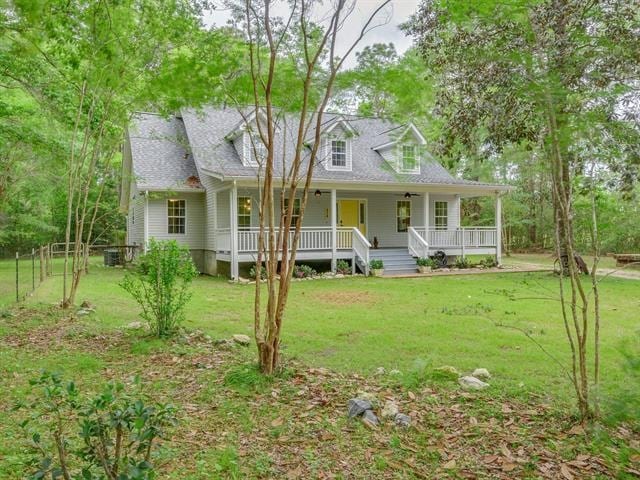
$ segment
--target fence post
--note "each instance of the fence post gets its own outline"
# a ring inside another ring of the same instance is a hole
[[[19,253],[20,252],[16,251],[15,258],[15,265],[16,269],[15,273],[16,291],[16,302],[19,303]]]
[[[32,264],[32,294],[35,290],[35,250],[36,249],[32,248],[31,256]]]
[[[47,247],[46,257],[47,271],[47,276],[52,276],[52,268],[51,249],[51,244],[48,244]]]
[[[45,273],[44,252],[44,248],[45,247],[41,246],[39,248],[39,252],[40,282],[41,283],[44,281],[45,277]]]

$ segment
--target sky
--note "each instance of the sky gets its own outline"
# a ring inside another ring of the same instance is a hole
[[[417,8],[418,0],[392,0],[390,5],[378,14],[376,23],[382,25],[368,32],[356,49],[357,52],[369,44],[393,42],[398,53],[402,53],[410,47],[412,42],[397,26],[406,21]],[[346,22],[344,27],[339,36],[339,45],[346,49],[355,39],[366,21],[374,10],[381,4],[383,0],[356,0],[355,9]],[[229,18],[229,13],[223,9],[219,8],[204,15],[205,25],[225,25]],[[274,2],[276,15],[286,15],[286,2]],[[345,67],[349,68],[355,66],[355,52],[345,62]]]

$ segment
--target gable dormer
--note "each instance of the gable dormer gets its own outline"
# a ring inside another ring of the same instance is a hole
[[[240,158],[243,166],[252,167],[256,167],[262,164],[262,160],[266,157],[266,147],[262,141],[258,127],[258,121],[262,129],[263,135],[266,135],[266,126],[267,118],[263,111],[254,111],[242,119],[226,137],[229,140],[233,143],[234,147]]]
[[[421,163],[424,153],[425,138],[413,124],[410,123],[396,133],[390,134],[392,140],[374,147],[373,150],[377,151],[393,168],[397,173],[408,174],[419,174]]]
[[[333,119],[326,125],[321,134],[323,163],[326,170],[333,171],[352,171],[352,140],[358,133],[343,115]]]

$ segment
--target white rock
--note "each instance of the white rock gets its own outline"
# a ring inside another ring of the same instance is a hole
[[[241,334],[234,334],[232,337],[233,341],[241,345],[248,346],[251,342],[251,340],[249,336]]]
[[[392,369],[389,373],[389,375],[395,376],[397,375],[401,375],[401,371],[397,369]]]
[[[383,409],[380,415],[384,418],[395,418],[395,417],[399,412],[399,408],[397,404],[395,402],[391,401],[386,401]]]
[[[473,376],[464,376],[459,379],[459,383],[462,387],[466,389],[481,390],[490,386],[486,383]]]
[[[478,368],[473,371],[472,376],[478,378],[483,379],[487,379],[491,378],[491,376],[489,372],[486,368]]]
[[[378,406],[379,402],[377,398],[374,394],[361,390],[360,389],[357,393],[357,397],[361,399],[365,400],[371,403],[374,409]]]
[[[139,329],[143,328],[143,323],[139,321],[135,321],[130,323],[125,326],[126,329]]]
[[[384,367],[378,367],[376,370],[376,375],[383,375],[387,372],[386,371]]]

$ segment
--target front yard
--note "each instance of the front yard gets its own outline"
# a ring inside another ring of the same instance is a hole
[[[476,475],[509,478],[560,475],[563,462],[587,462],[589,475],[578,464],[565,466],[576,475],[629,476],[637,456],[637,442],[616,431],[612,440],[604,432],[584,443],[581,436],[567,435],[572,423],[558,408],[572,404],[571,389],[559,367],[523,331],[566,365],[569,357],[555,293],[557,279],[548,273],[510,274],[400,279],[351,278],[295,282],[293,286],[283,334],[284,351],[289,367],[288,376],[265,382],[250,369],[255,349],[220,350],[201,335],[192,335],[170,343],[150,339],[142,332],[122,328],[138,319],[137,307],[118,285],[123,271],[96,266],[83,281],[78,301],[86,299],[97,306],[95,314],[77,319],[65,319],[51,306],[59,297],[60,277],[49,278],[26,303],[26,308],[0,318],[0,386],[7,394],[1,401],[3,410],[25,394],[27,380],[43,368],[60,370],[89,389],[100,378],[126,378],[140,373],[151,394],[177,402],[184,416],[175,441],[162,447],[161,469],[172,478],[423,478]],[[224,279],[201,277],[195,283],[193,299],[188,308],[186,330],[199,330],[216,340],[240,333],[252,336],[253,285],[231,285]],[[602,372],[604,393],[611,396],[626,382],[619,351],[624,340],[638,334],[640,282],[609,277],[602,285]],[[381,399],[394,398],[415,417],[415,429],[400,432],[389,426],[373,432],[345,419],[345,402],[360,389],[372,391]],[[465,373],[482,366],[493,374],[488,391],[471,394],[459,391],[456,382],[431,381],[428,372],[448,364]],[[19,443],[0,448],[0,478],[19,478],[22,456]],[[4,438],[18,435],[15,423],[0,427]],[[608,450],[595,461],[604,440]],[[374,375],[378,366],[386,368],[386,375]],[[388,375],[393,368],[401,371],[400,375]]]

